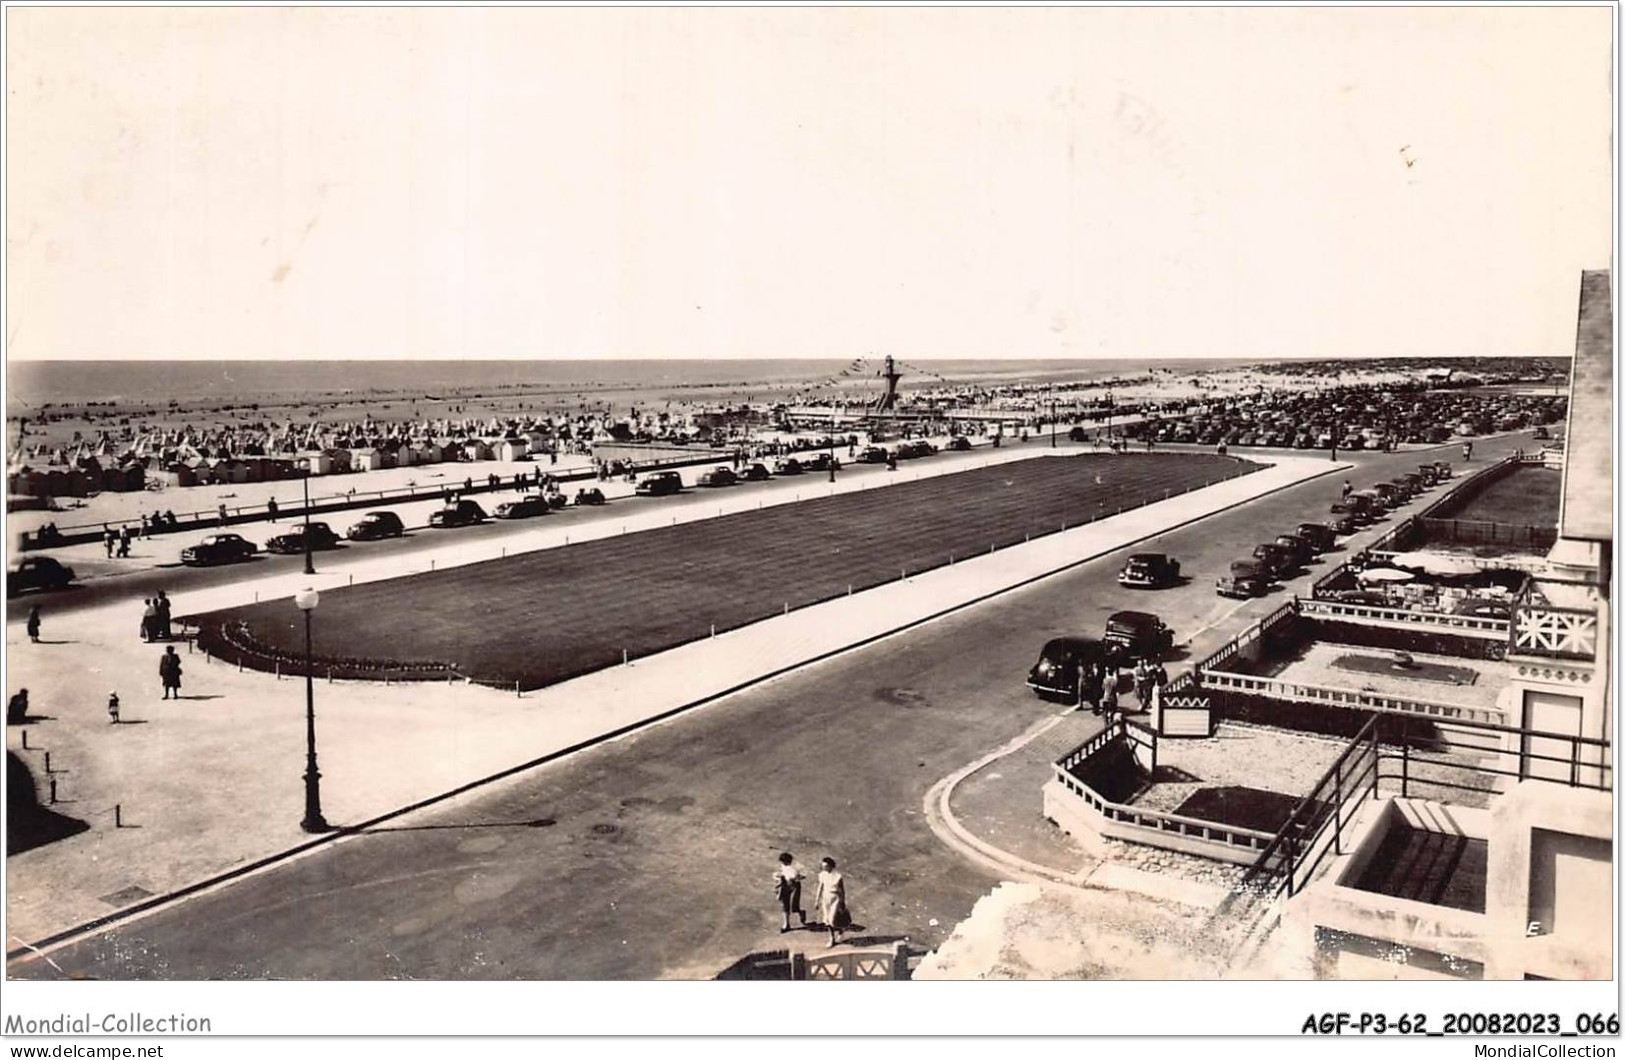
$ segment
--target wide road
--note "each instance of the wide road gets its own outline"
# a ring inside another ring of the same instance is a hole
[[[841,859],[856,920],[869,938],[907,937],[934,947],[995,881],[938,843],[922,818],[922,799],[931,784],[1056,709],[1033,698],[1022,683],[1040,644],[1053,634],[1098,631],[1108,613],[1128,606],[1156,610],[1184,637],[1198,634],[1182,654],[1199,656],[1283,596],[1241,603],[1214,596],[1211,578],[1260,539],[1322,514],[1342,484],[1339,475],[1317,479],[1165,535],[1153,546],[1178,556],[1194,580],[1184,587],[1151,593],[1122,589],[1114,581],[1123,556],[1113,555],[937,622],[781,678],[615,743],[606,744],[289,862],[51,953],[62,974],[107,978],[599,978],[706,977],[781,942],[768,879],[777,851],[791,849],[809,866],[826,853]],[[1442,448],[1425,454],[1357,455],[1356,488],[1412,468],[1423,457],[1459,460],[1459,449]],[[1526,435],[1477,443],[1474,465],[1530,444]],[[60,973],[38,960],[11,966],[12,975],[52,978]]]

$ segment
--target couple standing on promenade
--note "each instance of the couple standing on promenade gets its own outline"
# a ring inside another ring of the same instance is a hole
[[[828,930],[831,948],[838,943],[840,933],[852,928],[852,920],[847,906],[843,876],[836,871],[836,863],[833,858],[823,857],[818,875],[815,904],[822,919],[822,926]],[[809,925],[801,906],[801,899],[804,875],[792,854],[785,852],[779,855],[779,864],[774,873],[775,893],[782,912],[781,934],[791,930],[790,915],[795,912],[803,928]]]

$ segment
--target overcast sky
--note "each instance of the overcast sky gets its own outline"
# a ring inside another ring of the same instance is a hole
[[[1571,353],[1580,270],[1610,264],[1610,10],[1103,10],[25,10],[9,9],[7,351],[12,358],[847,357],[862,353],[925,357],[1333,356]]]

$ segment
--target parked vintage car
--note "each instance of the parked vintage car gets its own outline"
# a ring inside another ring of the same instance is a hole
[[[1274,543],[1288,549],[1293,558],[1293,567],[1298,568],[1306,567],[1313,560],[1316,553],[1313,545],[1307,536],[1292,533],[1278,535]]]
[[[650,473],[639,481],[635,488],[635,494],[642,496],[666,496],[678,494],[683,488],[683,482],[678,472],[669,470]]]
[[[549,501],[541,495],[522,497],[517,500],[502,503],[496,506],[492,513],[494,518],[508,520],[524,519],[547,514],[549,510]]]
[[[602,490],[596,487],[579,489],[572,503],[578,506],[598,506],[606,504],[606,499]]]
[[[307,524],[296,524],[291,530],[274,536],[267,540],[265,547],[267,552],[278,554],[296,554],[305,551],[308,533],[308,547],[312,550],[326,549],[336,547],[342,539],[324,522],[311,522]]]
[[[404,536],[404,524],[398,515],[391,511],[381,510],[366,513],[363,517],[347,529],[346,536],[349,540],[362,541]]]
[[[1161,553],[1131,554],[1119,575],[1118,582],[1124,586],[1147,588],[1160,588],[1181,584],[1179,561]]]
[[[1289,576],[1298,565],[1295,553],[1291,548],[1274,542],[1267,542],[1256,545],[1252,558],[1261,563],[1271,576],[1278,579]]]
[[[950,451],[959,452],[969,451],[972,447],[970,440],[963,436],[956,436],[948,443],[947,447]]]
[[[724,466],[718,466],[701,474],[697,480],[697,485],[703,487],[723,487],[735,485],[739,482],[739,478],[731,468]]]
[[[883,464],[889,461],[891,454],[883,447],[871,445],[862,450],[856,458],[858,463],[877,464]]]
[[[72,568],[49,556],[26,556],[11,563],[8,570],[7,596],[15,596],[30,590],[50,591],[66,588],[76,577]]]
[[[1370,521],[1375,521],[1388,511],[1391,506],[1381,492],[1375,489],[1367,489],[1353,492],[1348,499],[1357,503],[1362,499],[1367,506]]]
[[[827,452],[820,452],[806,457],[802,464],[803,469],[810,472],[827,472],[833,467],[836,471],[842,467],[840,461]]]
[[[1172,648],[1174,633],[1156,614],[1137,611],[1119,611],[1110,616],[1105,624],[1104,641],[1121,645],[1123,657],[1129,660],[1144,658],[1157,658]]]
[[[1382,497],[1386,506],[1391,510],[1400,506],[1408,499],[1400,482],[1390,481],[1373,484],[1372,488]]]
[[[1093,686],[1092,675],[1117,662],[1117,650],[1104,642],[1083,636],[1066,636],[1052,639],[1043,646],[1038,661],[1029,672],[1026,684],[1042,697],[1077,704],[1079,700],[1079,683],[1080,671],[1092,679],[1086,693],[1098,696],[1098,687]]]
[[[1322,553],[1336,547],[1336,533],[1333,528],[1321,523],[1312,523],[1306,522],[1298,524],[1295,533],[1308,539],[1310,543],[1317,553]]]
[[[1269,571],[1260,563],[1250,560],[1231,562],[1228,572],[1216,580],[1216,591],[1219,595],[1242,598],[1260,597],[1267,594],[1272,580]]]
[[[1083,426],[1079,425],[1071,428],[1068,433],[1069,440],[1073,442],[1087,442],[1089,437],[1088,432]]]
[[[758,462],[745,467],[740,474],[740,478],[744,481],[750,482],[765,481],[771,478],[771,472],[767,466]]]
[[[471,500],[464,499],[430,514],[429,525],[434,528],[456,528],[479,524],[486,520],[487,515],[480,505]]]
[[[258,552],[258,547],[234,533],[217,533],[205,537],[196,545],[185,548],[181,554],[181,563],[193,566],[203,566],[246,561]]]
[[[774,475],[799,475],[805,470],[802,461],[793,457],[784,457],[775,461],[773,471]]]

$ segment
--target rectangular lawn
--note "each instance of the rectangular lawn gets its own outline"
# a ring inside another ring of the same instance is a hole
[[[872,586],[960,559],[1113,514],[1193,487],[1258,470],[1260,465],[1230,457],[1172,453],[1045,457],[663,528],[323,593],[317,639],[318,673],[330,662],[341,676],[363,676],[399,665],[440,664],[475,680],[531,690],[620,662],[623,649],[637,658],[750,622]],[[265,669],[276,654],[302,658],[303,629],[286,599],[194,616],[205,649]],[[229,625],[233,642],[260,650],[237,651],[219,635]]]

